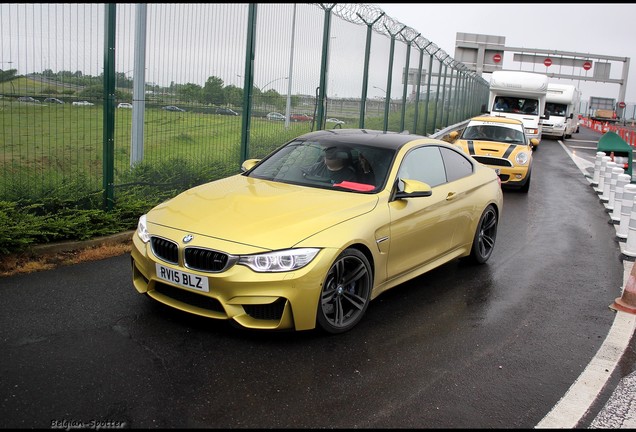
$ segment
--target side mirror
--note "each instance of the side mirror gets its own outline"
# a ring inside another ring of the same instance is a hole
[[[542,118],[540,119],[549,120],[550,116],[550,112],[546,110],[544,113],[544,116],[540,117]]]
[[[487,113],[488,111],[486,107],[486,104],[483,104],[481,107],[481,112],[483,113]]]
[[[250,170],[261,160],[259,159],[248,159],[244,161],[241,166],[241,172],[245,172]]]
[[[532,148],[534,151],[534,148],[538,146],[540,142],[539,139],[535,138],[531,138],[529,141]]]
[[[420,197],[427,197],[432,195],[432,188],[427,184],[416,180],[408,179],[399,179],[404,185],[403,190],[398,190],[395,196],[395,199],[402,199]]]
[[[570,119],[573,119],[574,117],[573,113],[572,112],[569,116]]]

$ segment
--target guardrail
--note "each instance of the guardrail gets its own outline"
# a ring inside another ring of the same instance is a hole
[[[448,136],[451,132],[462,129],[467,125],[470,119],[468,119],[449,126],[434,133],[428,135],[432,138],[440,139],[448,142]]]

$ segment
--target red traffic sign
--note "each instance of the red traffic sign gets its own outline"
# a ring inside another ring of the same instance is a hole
[[[493,61],[496,63],[498,63],[502,60],[502,56],[499,54],[495,54],[493,57]]]
[[[544,65],[547,67],[550,67],[548,66],[552,65],[552,60],[550,58],[546,58],[544,61]]]
[[[583,64],[583,69],[587,71],[588,70],[590,70],[592,66],[591,62],[587,61],[586,60]]]
[[[621,108],[621,109],[626,107],[626,103],[621,101],[621,102],[618,103],[618,107]]]

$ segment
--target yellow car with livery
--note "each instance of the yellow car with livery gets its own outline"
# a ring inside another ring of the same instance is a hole
[[[471,119],[463,130],[454,131],[449,134],[450,141],[479,162],[495,170],[501,181],[502,189],[514,189],[527,193],[530,187],[532,168],[533,154],[534,148],[540,143],[536,138],[528,139],[524,131],[523,123],[519,120],[501,117],[489,116],[479,116]]]

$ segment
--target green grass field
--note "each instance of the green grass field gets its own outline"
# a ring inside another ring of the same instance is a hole
[[[58,241],[87,239],[133,229],[140,215],[159,203],[191,187],[240,172],[242,117],[203,113],[214,108],[196,107],[181,104],[187,112],[174,112],[161,109],[157,101],[149,101],[143,113],[143,160],[137,163],[131,164],[131,145],[133,109],[115,109],[112,142],[104,138],[104,107],[99,104],[88,106],[74,106],[71,101],[85,99],[55,90],[21,85],[22,78],[0,85],[5,95],[0,98],[0,255],[24,250],[34,245]],[[291,122],[287,128],[283,121],[269,121],[262,116],[274,107],[264,107],[250,119],[247,158],[260,158],[286,142],[311,130],[312,122]],[[345,127],[358,128],[357,112],[343,110],[329,112],[325,117],[336,117],[346,121]],[[41,101],[50,96],[65,100],[65,104],[20,102],[15,95],[31,95]],[[383,129],[383,118],[374,114],[364,121],[367,129]],[[391,112],[387,130],[396,131],[400,130],[400,112]],[[104,187],[105,166],[113,166],[113,183]],[[407,107],[406,124],[413,124],[413,107]],[[7,85],[12,83],[20,88],[6,96]],[[105,160],[104,141],[109,151]]]
[[[69,103],[63,104],[27,103],[4,97],[0,102],[0,199],[13,201],[25,196],[37,196],[68,182],[81,180],[89,189],[98,190],[103,187],[103,105],[75,106]],[[225,166],[238,172],[240,163],[241,117],[185,112],[174,112],[151,108],[144,111],[143,162],[150,165],[164,163],[171,160]],[[286,130],[283,122],[269,121],[262,118],[251,118],[249,157],[261,157],[286,141],[310,130],[312,123],[305,122],[291,123]],[[115,109],[114,148],[115,185],[126,177],[131,166],[132,109]]]
[[[81,87],[44,84],[40,81],[20,77],[0,84],[0,135],[0,200],[14,202],[23,201],[36,202],[64,188],[64,194],[75,188],[79,196],[104,189],[104,110],[102,105],[76,106],[70,102],[85,99],[77,94]],[[170,167],[171,176],[154,175],[165,182],[175,178],[180,170],[190,169],[200,173],[207,170],[211,178],[239,172],[241,157],[241,145],[242,117],[210,114],[213,108],[182,105],[187,112],[176,112],[159,109],[163,105],[175,104],[164,101],[149,100],[144,111],[143,143],[134,147],[144,155],[141,163],[131,161],[132,109],[115,109],[114,133],[111,152],[106,156],[111,158],[114,169],[114,186],[133,183],[140,170],[132,167],[146,166],[145,173]],[[311,130],[312,122],[292,122],[287,129],[282,121],[267,121],[263,116],[274,107],[264,107],[250,121],[248,145],[248,157],[262,157],[288,140]],[[348,122],[345,127],[358,127],[358,109],[334,102],[333,108],[325,117],[337,117]],[[383,113],[372,109],[364,125],[370,129],[383,129]],[[17,95],[30,95],[42,101],[47,97],[55,97],[66,100],[66,104],[18,102]],[[400,112],[391,112],[388,130],[399,130]],[[413,106],[407,110],[407,124],[412,125]],[[184,177],[193,177],[190,173],[182,172]],[[209,173],[210,167],[214,167],[215,173]]]

